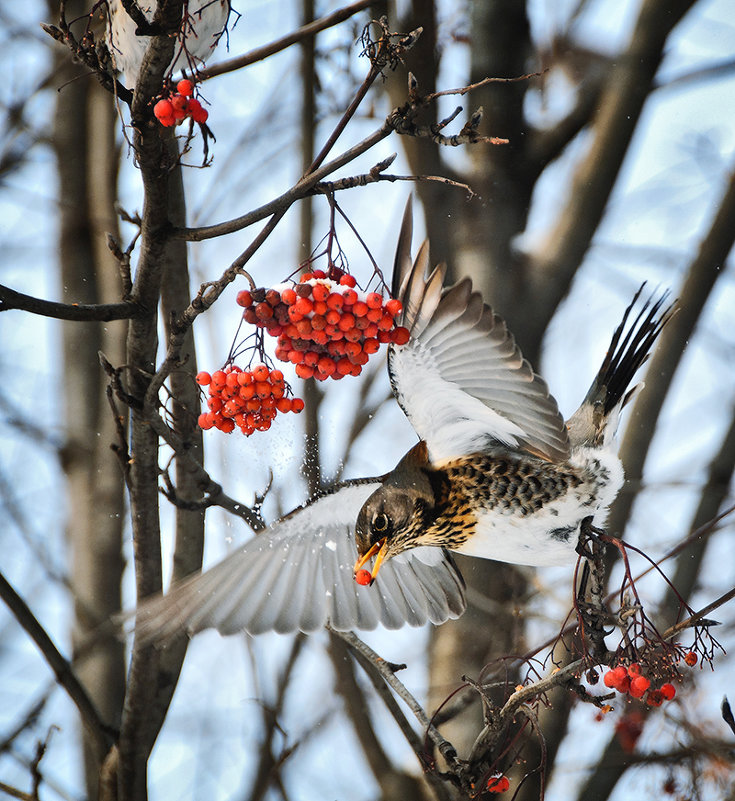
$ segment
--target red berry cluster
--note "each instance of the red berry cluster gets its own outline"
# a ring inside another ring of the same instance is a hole
[[[304,407],[303,399],[287,397],[288,387],[280,370],[269,370],[267,366],[261,364],[250,370],[244,370],[234,365],[213,373],[201,372],[196,375],[196,383],[209,388],[208,411],[201,414],[198,419],[199,426],[205,430],[214,427],[226,433],[232,432],[237,425],[246,436],[269,429],[278,412],[301,412]]]
[[[193,83],[186,78],[177,83],[177,92],[170,97],[159,100],[155,105],[153,110],[156,117],[164,127],[170,127],[183,120],[188,116],[198,123],[205,123],[209,117],[208,112],[197,99],[192,97],[193,91]]]
[[[351,275],[343,273],[337,278],[330,278],[322,269],[301,275],[299,283],[287,283],[268,289],[238,292],[237,303],[245,309],[243,316],[245,321],[265,329],[267,333],[278,338],[275,354],[279,360],[293,363],[300,378],[340,379],[347,375],[358,376],[370,357],[385,343],[405,344],[409,338],[408,329],[395,326],[395,319],[402,311],[401,302],[395,299],[386,300],[377,292],[366,293],[356,288],[356,281]]]
[[[646,705],[659,707],[663,702],[673,699],[676,693],[675,687],[670,683],[665,683],[658,689],[651,689],[651,680],[642,674],[640,667],[637,663],[633,663],[627,667],[619,665],[607,672],[603,678],[605,686],[638,699],[645,697]]]
[[[504,775],[496,775],[489,778],[486,787],[486,791],[490,793],[502,793],[508,790],[510,785],[509,779]]]

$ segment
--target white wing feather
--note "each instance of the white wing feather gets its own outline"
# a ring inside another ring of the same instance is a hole
[[[524,358],[502,319],[485,304],[466,278],[450,289],[441,290],[445,269],[441,265],[427,276],[429,261],[428,246],[424,242],[413,264],[410,255],[411,227],[411,208],[409,203],[405,214],[394,266],[393,293],[402,301],[403,311],[398,323],[410,329],[411,338],[407,344],[389,349],[389,372],[395,396],[421,439],[426,442],[432,463],[437,464],[501,444],[556,462],[567,460],[570,448],[568,434],[555,400],[549,393],[547,385]]]
[[[313,632],[328,623],[337,630],[372,629],[381,624],[389,628],[441,623],[464,612],[464,583],[449,557],[439,548],[416,548],[384,563],[378,581],[371,586],[357,586],[352,572],[357,553],[354,538],[354,524],[362,504],[380,485],[379,481],[348,483],[301,508],[254,537],[240,549],[210,569],[173,587],[168,594],[143,602],[136,612],[135,637],[161,645],[184,631],[191,635],[205,628],[216,628],[222,633]]]

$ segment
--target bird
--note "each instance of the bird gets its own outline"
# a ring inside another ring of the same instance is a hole
[[[162,646],[179,636],[215,627],[220,633],[313,632],[327,626],[339,631],[441,624],[465,611],[465,584],[452,556],[455,552],[514,564],[536,566],[574,564],[583,520],[600,527],[625,478],[614,439],[621,410],[644,385],[630,385],[676,308],[667,292],[640,302],[645,283],[636,293],[617,326],[601,366],[578,410],[565,422],[544,380],[531,369],[503,320],[483,300],[468,277],[445,289],[446,266],[440,265],[429,271],[429,244],[425,241],[412,260],[412,210],[409,198],[398,240],[391,291],[403,303],[399,322],[411,333],[407,344],[388,348],[388,372],[393,393],[419,439],[391,471],[381,476],[342,481],[280,519],[211,568],[174,586],[167,594],[142,601],[138,608],[133,629],[142,642]],[[369,581],[359,585],[354,578],[370,564]]]
[[[195,72],[204,65],[213,52],[225,31],[231,10],[230,0],[189,0],[184,5],[184,16],[170,70],[173,72],[183,67]],[[125,9],[122,0],[111,0],[109,7],[109,20],[107,32],[107,44],[115,69],[123,74],[129,87],[135,87],[145,51],[149,43],[149,36],[139,34],[136,23]],[[156,9],[156,3],[137,3],[148,21],[152,23]]]

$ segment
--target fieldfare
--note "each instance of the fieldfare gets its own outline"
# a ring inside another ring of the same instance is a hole
[[[452,551],[511,563],[536,566],[574,563],[582,520],[591,517],[596,525],[604,525],[607,510],[624,481],[613,438],[620,412],[638,388],[628,389],[675,307],[664,308],[667,295],[646,301],[629,324],[629,318],[643,288],[637,292],[615,331],[601,367],[578,411],[565,423],[544,381],[523,357],[504,321],[485,304],[467,278],[444,290],[444,265],[428,274],[429,252],[425,241],[413,263],[410,254],[412,227],[410,203],[403,220],[394,267],[392,294],[404,304],[400,323],[411,332],[408,344],[389,348],[388,367],[393,392],[420,440],[386,476],[345,481],[285,516],[212,568],[175,586],[167,595],[142,603],[136,615],[136,635],[160,644],[182,632],[192,634],[211,626],[223,633],[312,632],[328,624],[338,631],[441,623],[465,610],[464,582],[450,555]],[[373,561],[369,586],[357,585],[354,574]]]

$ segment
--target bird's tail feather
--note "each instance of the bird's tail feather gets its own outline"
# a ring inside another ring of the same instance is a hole
[[[602,364],[580,408],[568,422],[572,443],[600,445],[611,437],[617,424],[617,416],[624,406],[629,402],[641,385],[629,388],[636,373],[649,357],[655,342],[662,330],[678,309],[676,301],[667,304],[671,293],[667,290],[656,299],[654,292],[644,303],[630,324],[629,319],[645,287],[645,282],[638,290],[624,313],[621,321],[613,333],[610,344]]]

